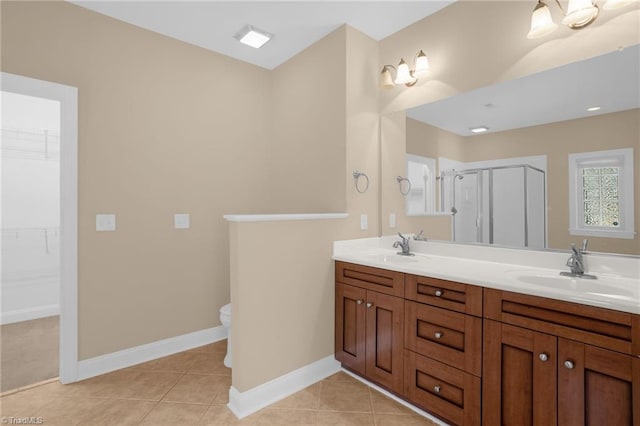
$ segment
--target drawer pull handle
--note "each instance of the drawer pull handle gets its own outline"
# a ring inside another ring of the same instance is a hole
[[[373,303],[369,302],[367,302],[366,305],[367,308],[371,308],[373,305]]]
[[[435,393],[440,393],[441,389],[441,386],[439,385],[435,385],[433,389]]]
[[[436,339],[440,339],[442,336],[443,335],[442,332],[434,332],[436,333],[434,335]]]
[[[544,362],[546,362],[548,359],[548,355],[545,353],[540,353],[539,355],[539,359]]]
[[[564,362],[564,366],[568,369],[574,369],[575,366],[573,362],[569,360],[567,360]]]
[[[435,292],[435,296],[437,297],[441,297],[443,295],[443,291],[441,290],[436,290]]]
[[[361,305],[363,302],[363,300],[359,299],[355,302],[359,305]]]

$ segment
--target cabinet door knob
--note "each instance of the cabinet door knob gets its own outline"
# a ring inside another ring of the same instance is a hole
[[[539,355],[539,359],[544,362],[546,362],[548,359],[548,355],[545,353],[540,353]]]
[[[574,369],[575,366],[573,362],[569,360],[567,360],[564,362],[564,366],[568,369]]]
[[[433,390],[435,391],[433,392],[440,393],[441,390],[441,386],[440,385],[435,385],[437,386],[434,386]]]
[[[440,339],[442,336],[443,335],[442,332],[435,332],[434,335],[436,339]]]
[[[435,292],[435,296],[437,297],[441,297],[443,295],[443,291],[441,290],[436,290]]]
[[[363,303],[363,300],[359,299],[355,302],[359,305]]]
[[[367,302],[366,305],[367,308],[371,308],[373,305],[373,303],[369,302]]]

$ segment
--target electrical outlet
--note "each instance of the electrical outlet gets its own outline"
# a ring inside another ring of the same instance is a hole
[[[116,231],[116,214],[96,214],[96,231]]]
[[[174,217],[174,228],[177,229],[189,229],[190,227],[190,214],[175,214]]]
[[[395,228],[396,226],[396,214],[394,213],[390,213],[389,218],[389,227],[391,228]]]
[[[360,225],[361,230],[367,230],[368,228],[368,218],[367,214],[361,214],[361,218]]]

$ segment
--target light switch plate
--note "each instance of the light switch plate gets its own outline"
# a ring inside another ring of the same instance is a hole
[[[361,214],[361,220],[360,224],[361,230],[367,230],[368,228],[368,218],[367,214]]]
[[[190,214],[175,214],[174,217],[174,225],[175,229],[189,229],[190,227]]]
[[[96,214],[96,231],[116,231],[116,214]]]
[[[394,213],[390,213],[389,218],[389,227],[391,228],[395,228],[396,226],[396,214]]]

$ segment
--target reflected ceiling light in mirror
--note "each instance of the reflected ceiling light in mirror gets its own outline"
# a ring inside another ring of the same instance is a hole
[[[581,29],[594,22],[599,13],[599,9],[597,5],[597,0],[569,0],[566,13],[558,0],[555,0],[563,15],[562,23],[571,29]],[[527,36],[528,40],[542,37],[551,33],[557,29],[558,25],[553,22],[550,9],[544,1],[539,0],[532,13],[530,30]],[[604,9],[609,10],[620,8],[637,2],[637,0],[608,0],[604,5]]]
[[[598,106],[593,106],[595,107],[591,107],[587,108],[588,113],[589,112],[593,112],[598,111],[602,108]]]
[[[488,127],[484,126],[477,126],[479,127],[470,128],[471,132],[476,133],[483,133],[488,131],[489,129]]]
[[[234,36],[238,41],[244,44],[254,48],[260,48],[271,39],[273,35],[266,32],[258,29],[250,25],[246,25],[237,33]]]
[[[396,85],[404,84],[408,87],[415,85],[418,80],[418,77],[426,74],[429,70],[429,62],[427,56],[421,49],[416,55],[414,59],[414,66],[412,70],[402,57],[397,68],[392,65],[384,65],[380,75],[381,86],[385,88],[393,87]],[[393,79],[392,74],[392,70],[394,70],[397,78]]]

